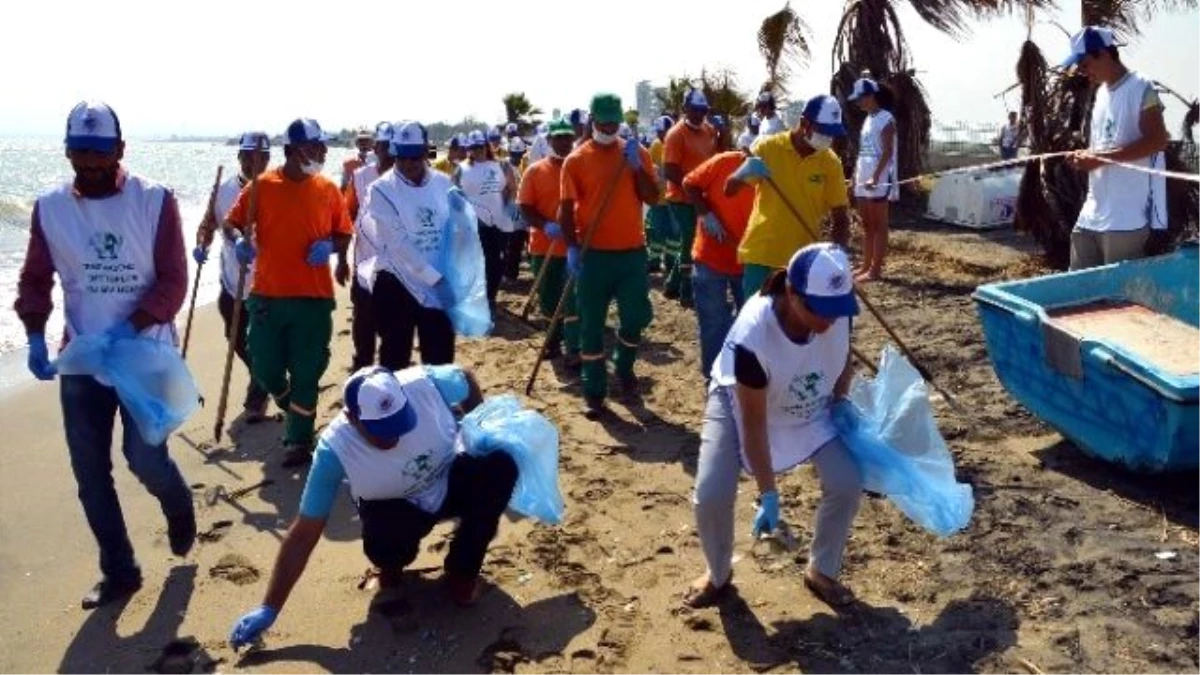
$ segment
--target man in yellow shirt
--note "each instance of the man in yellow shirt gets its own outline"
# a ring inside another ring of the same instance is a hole
[[[448,176],[453,176],[455,170],[458,164],[466,158],[465,135],[460,133],[450,138],[447,144],[447,156],[437,160],[433,165],[434,169]]]
[[[834,139],[845,135],[840,105],[833,97],[821,95],[809,100],[805,106],[799,124],[788,133],[762,137],[753,145],[752,156],[726,181],[725,194],[731,195],[755,182],[756,196],[746,232],[738,249],[738,257],[743,266],[743,287],[747,298],[756,293],[773,270],[785,268],[791,256],[798,250],[814,241],[809,229],[819,237],[826,216],[831,218],[833,242],[845,248],[849,239],[848,199],[842,163],[830,147]],[[805,224],[798,223],[788,203],[798,210]],[[770,177],[774,185],[765,184]]]

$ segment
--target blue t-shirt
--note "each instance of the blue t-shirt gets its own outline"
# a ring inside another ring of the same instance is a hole
[[[323,439],[317,445],[301,499],[299,509],[299,516],[315,519],[326,519],[330,513],[339,488],[346,477],[344,467],[334,451]],[[453,407],[462,403],[469,396],[469,386],[464,371],[457,365],[440,365],[436,366],[423,366],[426,375],[432,382],[448,407]]]

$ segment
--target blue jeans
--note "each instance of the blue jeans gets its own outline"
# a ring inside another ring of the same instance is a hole
[[[168,456],[166,444],[152,447],[143,441],[132,418],[121,404],[114,389],[104,386],[92,377],[76,375],[61,377],[61,400],[64,424],[73,472],[78,486],[78,495],[90,527],[100,548],[100,568],[106,579],[125,580],[140,578],[140,570],[135,560],[112,477],[112,439],[116,413],[120,412],[123,428],[122,450],[130,470],[158,501],[167,518],[191,516],[194,508],[190,489],[173,460]]]
[[[693,284],[694,306],[698,321],[702,375],[710,377],[712,366],[720,351],[729,330],[744,301],[741,275],[729,275],[720,273],[697,261],[693,269]]]

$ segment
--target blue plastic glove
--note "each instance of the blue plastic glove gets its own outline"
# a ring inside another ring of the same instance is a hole
[[[515,224],[521,222],[521,214],[517,204],[514,202],[510,202],[505,205],[505,211],[508,218]]]
[[[50,360],[44,334],[35,333],[28,335],[28,356],[27,365],[29,370],[38,380],[47,381],[53,380],[58,372]]]
[[[443,310],[448,310],[455,306],[455,297],[447,279],[443,276],[433,287],[433,291],[438,300]]]
[[[746,159],[743,163],[731,176],[732,179],[743,181],[753,179],[761,179],[770,178],[771,174],[766,165],[761,158],[752,156]]]
[[[758,501],[759,505],[753,523],[752,535],[757,537],[761,534],[769,534],[775,531],[779,524],[780,519],[779,508],[779,494],[773,490],[761,494]]]
[[[547,237],[558,240],[563,238],[561,226],[555,222],[546,222],[543,227],[543,231]]]
[[[457,213],[464,212],[467,202],[465,194],[458,186],[451,188],[448,192],[448,198],[450,209]]]
[[[235,650],[255,642],[268,629],[273,625],[278,615],[277,611],[265,605],[260,605],[259,607],[243,615],[233,627],[230,637],[231,647]]]
[[[133,338],[137,336],[138,332],[131,322],[127,320],[114,325],[105,332],[106,336],[113,340]]]
[[[726,233],[722,223],[714,213],[710,211],[703,216],[703,226],[706,233],[717,241],[723,243],[726,238]]]
[[[241,265],[249,265],[253,263],[256,257],[256,250],[253,244],[244,237],[239,237],[235,244],[235,256]]]
[[[192,256],[197,264],[203,264],[207,262],[208,254],[207,248],[199,246],[196,246],[192,252]]]
[[[628,139],[625,144],[624,151],[624,157],[627,164],[630,168],[636,170],[641,167],[640,144],[634,139]]]
[[[569,273],[572,277],[577,277],[582,273],[583,263],[580,250],[578,246],[569,246],[567,252],[567,266]]]
[[[309,265],[315,267],[328,266],[330,258],[334,250],[334,244],[332,239],[322,239],[315,242],[310,246],[306,260]]]

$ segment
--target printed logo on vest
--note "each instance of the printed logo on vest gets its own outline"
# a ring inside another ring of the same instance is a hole
[[[789,390],[792,400],[781,407],[785,412],[799,419],[804,420],[808,419],[824,405],[826,397],[822,397],[817,387],[824,378],[824,374],[817,372],[810,372],[805,375],[796,375],[789,385]]]
[[[123,244],[123,238],[115,233],[109,232],[98,232],[91,235],[89,239],[89,244],[92,248],[98,260],[117,260],[119,256],[119,250]]]

